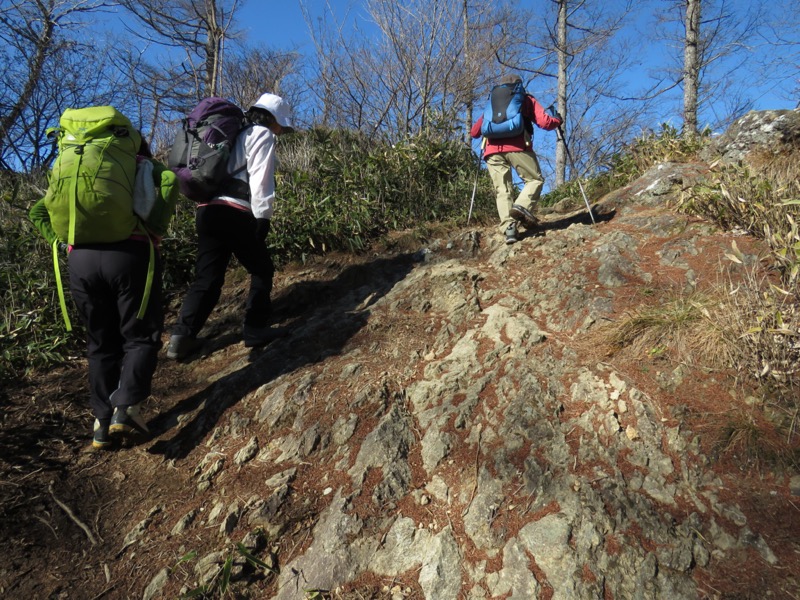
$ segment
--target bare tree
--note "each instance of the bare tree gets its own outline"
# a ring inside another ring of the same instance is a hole
[[[556,37],[556,49],[558,61],[558,76],[557,103],[558,111],[562,116],[567,114],[568,90],[568,71],[570,50],[568,46],[568,11],[567,0],[557,0],[558,13]],[[562,138],[557,145],[555,161],[556,186],[563,184],[566,180],[567,151],[566,140]],[[562,135],[565,135],[566,123],[561,126]]]
[[[714,116],[713,126],[725,126],[751,107],[752,103],[746,89],[750,87],[750,82],[741,82],[737,75],[751,58],[750,50],[760,34],[763,24],[763,2],[754,0],[745,4],[724,0],[660,0],[660,4],[667,10],[660,11],[658,18],[658,37],[672,43],[678,42],[681,49],[680,56],[673,55],[673,65],[665,64],[659,68],[658,78],[662,80],[665,73],[673,82],[659,88],[668,89],[675,85],[681,86],[683,91],[682,113],[684,135],[692,137],[700,132],[700,115],[705,111]],[[720,106],[725,108],[724,114],[714,113]]]
[[[285,98],[291,107],[297,107],[303,98],[296,75],[300,71],[301,55],[295,51],[282,51],[261,47],[255,48],[242,48],[235,60],[229,60],[225,70],[226,87],[232,100],[244,107],[248,106],[263,93],[270,92],[278,94]]]
[[[132,14],[143,25],[145,29],[129,28],[130,32],[141,39],[169,48],[177,49],[179,54],[183,54],[183,61],[169,69],[188,89],[187,93],[197,100],[205,96],[224,94],[225,84],[223,80],[226,43],[236,38],[238,32],[233,28],[236,12],[240,4],[239,0],[119,0],[119,4]],[[168,70],[162,64],[162,70]]]
[[[800,0],[788,0],[781,4],[778,13],[773,15],[764,30],[761,46],[753,56],[760,68],[761,86],[775,92],[780,96],[795,103],[797,108],[800,108],[800,33]]]
[[[696,136],[698,132],[698,123],[697,114],[700,67],[700,35],[701,13],[701,0],[685,0],[685,11],[684,24],[685,36],[684,40],[683,95],[683,110],[684,132],[686,136],[691,137]]]
[[[413,0],[403,3],[386,0],[366,0],[365,6],[370,21],[377,30],[364,33],[356,28],[351,34],[333,17],[313,23],[308,10],[304,10],[315,45],[317,77],[323,123],[354,128],[391,137],[403,137],[412,133],[421,133],[442,138],[462,138],[464,129],[458,123],[470,120],[477,84],[485,85],[492,58],[494,36],[492,22],[495,14],[476,2],[471,4],[465,0]]]
[[[495,77],[495,72],[499,64],[497,57],[497,49],[515,45],[514,36],[518,34],[510,25],[520,16],[513,13],[508,6],[499,5],[489,10],[484,2],[464,0],[463,5],[464,48],[463,59],[464,76],[463,81],[463,89],[457,90],[465,105],[465,132],[467,136],[474,120],[473,109],[475,102],[485,97],[480,91],[484,90]]]
[[[98,50],[81,43],[79,35],[86,16],[110,6],[110,2],[85,0],[17,0],[0,6],[0,125],[0,164],[7,169],[16,168],[33,169],[45,165],[51,151],[42,134],[45,127],[57,124],[58,115],[68,106],[96,100],[111,87],[102,81],[103,66],[97,62]],[[75,84],[80,75],[84,81],[79,85]]]
[[[382,113],[393,99],[386,97],[392,93],[379,76],[379,61],[366,35],[362,35],[357,31],[349,35],[329,9],[327,18],[318,17],[315,22],[306,6],[302,6],[304,17],[311,33],[316,59],[316,81],[309,94],[316,99],[314,113],[318,123],[324,126],[364,130],[369,130],[368,115]]]

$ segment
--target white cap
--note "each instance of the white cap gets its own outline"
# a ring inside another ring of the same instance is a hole
[[[251,106],[269,111],[273,115],[280,126],[287,129],[292,129],[293,127],[290,114],[291,110],[287,102],[282,97],[269,93],[265,93]]]

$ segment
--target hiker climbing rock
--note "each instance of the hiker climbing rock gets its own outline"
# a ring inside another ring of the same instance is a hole
[[[268,234],[275,201],[274,181],[276,136],[293,131],[288,102],[276,95],[266,92],[244,114],[247,124],[235,138],[227,167],[226,181],[219,186],[219,192],[206,201],[199,201],[196,216],[198,247],[194,279],[185,298],[176,324],[173,328],[167,351],[168,359],[185,359],[201,345],[197,337],[219,300],[227,267],[233,255],[251,275],[251,284],[244,317],[243,336],[245,347],[255,347],[265,345],[280,335],[280,331],[271,327],[271,294],[274,272],[274,265],[265,241]],[[198,115],[199,122],[209,119],[208,115]]]
[[[163,332],[162,267],[157,245],[173,214],[178,192],[175,174],[153,159],[147,143],[126,117],[110,106],[68,109],[61,117],[59,128],[55,131],[59,154],[54,165],[45,197],[34,204],[29,213],[31,220],[53,248],[68,247],[70,290],[87,331],[90,404],[94,417],[92,447],[100,449],[111,448],[115,435],[136,436],[148,433],[147,425],[140,413],[141,403],[149,397]],[[68,328],[69,323],[60,286],[59,294]]]
[[[500,230],[508,245],[518,241],[518,221],[530,230],[539,224],[533,213],[544,183],[537,157],[532,148],[533,124],[547,131],[556,130],[564,121],[560,115],[550,116],[535,98],[525,92],[522,80],[517,74],[502,77],[500,83],[492,89],[486,109],[472,127],[470,134],[473,138],[484,138],[484,159],[495,189],[497,208],[500,220]],[[512,168],[522,180],[525,187],[517,194],[514,186]]]

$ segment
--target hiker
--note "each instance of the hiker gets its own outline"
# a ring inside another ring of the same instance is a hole
[[[282,97],[266,92],[244,114],[250,124],[239,133],[234,143],[228,163],[229,184],[225,186],[225,192],[199,204],[196,213],[196,226],[198,245],[194,280],[185,297],[167,349],[168,358],[179,360],[187,357],[199,347],[198,335],[219,300],[230,256],[235,256],[251,276],[250,289],[243,322],[243,338],[246,347],[264,346],[280,333],[271,327],[271,295],[274,267],[266,241],[274,208],[275,194],[274,183],[276,136],[293,131],[289,105]]]
[[[90,405],[94,418],[92,448],[109,450],[118,435],[138,437],[150,433],[140,411],[141,404],[149,397],[162,341],[164,318],[162,296],[162,263],[158,250],[158,243],[173,213],[178,191],[174,173],[153,159],[147,141],[134,130],[120,135],[139,147],[137,152],[131,151],[131,173],[138,172],[139,163],[150,162],[145,172],[153,179],[145,185],[164,207],[159,216],[163,221],[150,227],[146,219],[134,216],[134,230],[121,241],[66,244],[66,235],[57,233],[61,217],[52,199],[58,175],[53,176],[46,196],[34,204],[29,213],[30,219],[48,242],[68,252],[69,286],[81,319],[86,328]],[[127,214],[114,217],[117,222],[131,216],[130,203],[135,192],[131,190]],[[149,296],[144,289],[150,283]],[[125,195],[115,191],[117,197]]]
[[[501,77],[500,83],[491,91],[494,99],[497,91],[500,98],[491,102],[484,113],[471,128],[470,134],[473,139],[483,137],[485,146],[483,156],[496,193],[496,204],[500,220],[500,230],[507,244],[512,244],[519,240],[517,222],[521,222],[529,231],[538,226],[538,221],[533,214],[544,183],[537,157],[532,148],[533,126],[534,122],[539,128],[549,131],[557,129],[564,121],[557,112],[555,117],[550,116],[535,98],[525,92],[521,79],[517,74]],[[513,196],[516,192],[512,176],[512,168],[525,184],[514,200]],[[515,98],[517,105],[516,111],[511,108]],[[516,118],[512,125],[512,112]]]

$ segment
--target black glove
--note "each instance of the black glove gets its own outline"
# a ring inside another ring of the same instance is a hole
[[[270,219],[266,218],[256,218],[256,234],[259,240],[265,241],[270,230]]]
[[[564,119],[563,117],[558,110],[555,109],[554,105],[551,105],[547,110],[553,118],[557,119],[560,121],[559,126],[564,123]]]

